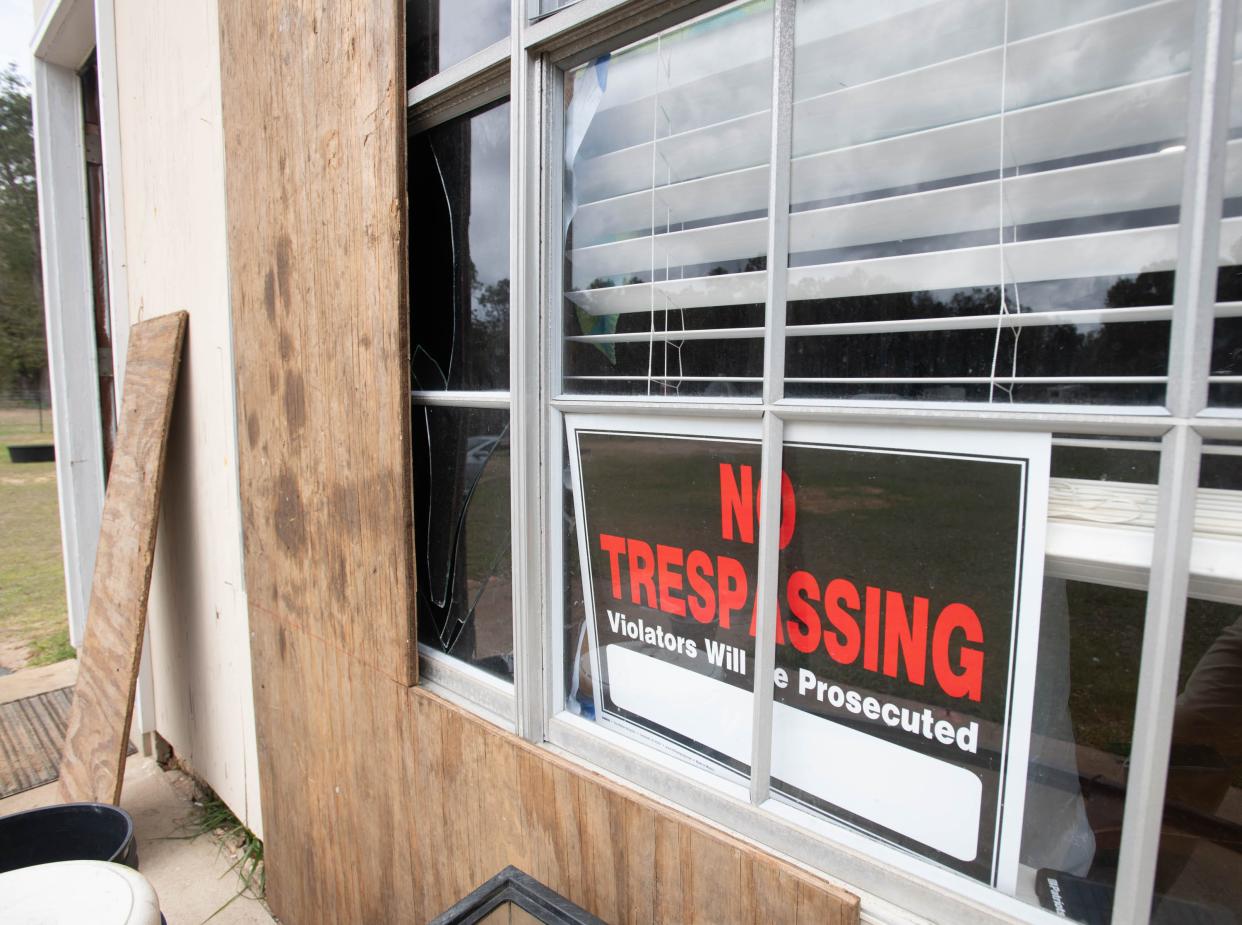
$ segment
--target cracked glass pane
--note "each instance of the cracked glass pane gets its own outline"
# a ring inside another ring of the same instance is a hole
[[[412,386],[415,390],[508,390],[509,381],[509,103],[505,102],[452,121],[411,137],[409,156],[411,352]]]
[[[512,587],[511,572],[509,415],[505,410],[443,408],[416,405],[413,409],[414,469],[414,508],[419,642],[508,680],[513,678]]]

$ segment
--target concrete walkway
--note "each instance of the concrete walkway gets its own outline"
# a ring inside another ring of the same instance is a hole
[[[235,870],[228,870],[233,860],[211,835],[188,838],[197,811],[192,802],[194,782],[179,771],[165,771],[152,759],[133,754],[128,759],[120,804],[133,816],[138,842],[140,871],[153,885],[169,925],[201,925],[210,918],[211,925],[270,925],[275,922],[264,904],[247,896],[237,896],[240,884]],[[76,661],[35,669],[25,669],[0,678],[0,703],[72,684],[76,678]],[[0,800],[0,815],[58,802],[55,782]]]

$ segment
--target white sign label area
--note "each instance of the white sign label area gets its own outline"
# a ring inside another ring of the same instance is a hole
[[[1014,888],[1022,823],[1043,570],[1050,440],[1047,434],[856,427],[789,422],[783,455],[771,787],[780,798],[1005,890]],[[713,423],[567,415],[576,518],[597,719],[730,772],[747,775],[751,746],[760,443],[757,423]]]

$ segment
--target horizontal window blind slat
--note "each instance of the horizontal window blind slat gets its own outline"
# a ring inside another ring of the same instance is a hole
[[[803,4],[798,11],[797,86],[814,89],[822,85],[831,88],[873,80],[877,74],[912,70],[937,60],[961,56],[993,46],[1002,34],[1004,8],[993,0],[889,0],[885,3]],[[766,56],[766,46],[753,40],[753,29],[719,29],[680,36],[675,54],[688,56],[695,65],[662,72],[660,99],[673,117],[684,114],[699,115],[711,106],[733,106],[732,115],[741,115],[735,91],[749,82],[736,76],[740,70],[760,64]],[[648,41],[613,57],[609,63],[611,88],[598,109],[598,120],[610,136],[625,137],[650,130],[650,75],[654,69],[655,41]],[[1013,5],[1008,14],[1011,43],[1151,5],[1147,0],[1046,0],[1040,3]]]
[[[1159,55],[1135,55],[1132,49],[1151,44],[1151,35],[1165,36],[1176,47],[1178,30],[1186,31],[1185,0],[1166,1],[1008,44],[1007,122],[1020,122],[1020,114],[1047,106],[1064,107],[1064,120],[1092,135],[1073,101],[1157,84],[1167,118],[1153,121],[1150,114],[1130,120],[1134,128],[1110,147],[1154,142],[1182,135],[1185,109],[1174,102],[1185,97],[1185,77],[1180,60],[1161,60]],[[925,67],[795,102],[794,156],[841,150],[997,118],[1002,50],[997,46]],[[766,110],[730,115],[718,122],[578,160],[574,170],[575,197],[583,204],[652,187],[675,183],[759,165],[766,162],[771,113]],[[984,156],[984,169],[998,162],[997,136],[993,131]],[[1099,149],[1084,143],[1058,157]],[[1108,108],[1123,113],[1126,100],[1114,100]],[[1130,93],[1150,109],[1154,103]],[[795,177],[795,201],[802,200]],[[1021,148],[1022,137],[1014,137],[1013,143]],[[1032,157],[1010,162],[1032,163]],[[1060,58],[1066,67],[1052,66]],[[1012,130],[1022,136],[1019,123]]]
[[[1009,177],[1003,181],[1005,225],[1022,225],[1178,205],[1184,151],[1177,149],[1126,158]],[[995,227],[1001,182],[993,180],[795,213],[791,216],[790,251],[796,253],[986,229]],[[656,235],[585,247],[570,250],[574,287],[585,287],[592,279],[642,271],[732,261],[763,254],[766,246],[766,219],[751,219]],[[1226,195],[1242,195],[1242,138],[1229,143]]]
[[[906,385],[910,384],[925,385],[929,384],[984,385],[991,383],[1045,385],[1084,384],[1161,384],[1167,382],[1167,376],[1038,376],[1016,376],[999,374],[994,376],[970,376],[880,377],[786,377],[786,383],[826,385]]]
[[[582,335],[570,335],[564,339],[569,342],[592,344],[664,342],[674,342],[700,340],[720,340],[761,339],[764,335],[764,327],[740,327],[738,328],[717,328],[665,331],[635,332],[616,334]]]
[[[1186,75],[1176,75],[1006,113],[1005,118],[1006,168],[1043,163],[1099,151],[1128,149],[1179,139],[1185,131]],[[794,204],[858,196],[877,190],[916,186],[945,178],[962,177],[996,171],[999,163],[999,115],[994,115],[853,146],[799,154],[792,163],[791,200]],[[680,182],[664,183],[657,178],[654,201],[659,222],[696,222],[722,214],[722,202],[731,214],[764,209],[769,167],[765,164]],[[592,203],[578,191],[578,204],[572,223],[576,243],[584,245],[651,228],[652,206],[650,151],[645,170],[630,193],[615,193]],[[1233,119],[1242,123],[1242,93],[1235,96]],[[1242,61],[1234,64],[1234,79],[1242,83]],[[714,153],[709,143],[701,154],[709,162]]]
[[[1006,328],[1021,328],[1060,325],[1107,324],[1166,321],[1172,317],[1172,307],[1167,305],[1126,308],[1076,309],[1018,313],[959,316],[943,316],[906,319],[802,325],[790,325],[785,329],[788,337],[848,336],[863,334],[885,334],[964,330],[991,330],[1000,325]]]
[[[1155,524],[1157,505],[1157,488],[1154,484],[1099,481],[1058,477],[1050,480],[1049,518],[1057,520],[1133,526],[1150,530]],[[1198,488],[1196,501],[1195,532],[1199,534],[1212,534],[1242,540],[1242,492],[1220,489]]]
[[[945,290],[1000,285],[1001,247],[996,244],[971,248],[792,268],[789,272],[789,300],[833,298],[929,290]],[[1004,244],[1005,283],[1132,274],[1141,269],[1149,272],[1173,269],[1176,258],[1177,226],[1156,227]]]
[[[999,285],[999,244],[948,251],[902,255],[794,268],[789,269],[788,298],[792,301]],[[1088,277],[1119,276],[1173,269],[1177,254],[1177,225],[1152,227],[1004,244],[1005,283]],[[764,271],[731,274],[567,292],[569,300],[590,314],[612,314],[670,308],[690,308],[758,303],[764,301]],[[1220,249],[1223,263],[1229,263],[1231,250],[1242,243],[1242,217],[1222,221]]]
[[[1062,325],[1094,325],[1169,321],[1172,316],[1172,306],[1165,305],[1115,308],[1054,310],[1019,313],[931,317],[786,326],[787,337],[854,336],[864,334],[885,334],[994,329],[1000,324],[1007,329]],[[716,328],[566,336],[566,341],[586,344],[668,342],[707,340],[760,339],[765,335],[762,327],[739,328]],[[1242,303],[1232,303],[1228,317],[1242,317]]]
[[[1194,7],[1185,0],[1164,1],[1002,45],[999,40],[991,47],[863,84],[839,89],[804,101],[796,114],[793,141],[795,154],[832,147],[838,148],[994,115],[1000,108],[1003,73],[1005,109],[1015,112],[1048,103],[1170,76],[1188,69],[1187,54],[1163,55],[1161,48],[1186,49]],[[1152,54],[1135,54],[1137,48],[1152,49]]]
[[[606,382],[619,381],[686,382],[752,383],[762,383],[762,377],[742,377],[732,376],[728,377],[710,376],[678,376],[654,374],[648,375],[570,375],[563,377],[567,380]]]

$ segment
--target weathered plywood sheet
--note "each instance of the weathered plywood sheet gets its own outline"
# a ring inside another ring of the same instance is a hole
[[[64,801],[119,802],[145,624],[169,425],[179,370],[187,316],[182,311],[139,323],[131,329],[120,423],[104,506],[80,667],[60,771],[60,795]]]
[[[425,691],[413,690],[409,696],[416,747],[411,754],[413,804],[417,806],[415,854],[417,922],[432,917],[511,863],[606,921],[626,925],[661,923],[853,925],[858,922],[858,898],[808,875],[732,837],[526,743]]]
[[[238,389],[239,458],[248,602],[252,612],[284,613],[314,634],[401,683],[413,683],[416,673],[409,532],[412,521],[406,310],[404,292],[404,90],[400,80],[403,9],[395,0],[259,3],[225,0],[219,3],[230,276]]]
[[[266,666],[265,677],[257,680],[265,810],[268,901],[276,916],[290,925],[328,921],[428,921],[511,863],[606,921],[620,925],[699,923],[720,925],[857,925],[857,898],[718,830],[503,732],[421,688],[406,689],[299,628],[260,616],[255,626],[255,664]]]
[[[854,899],[739,841],[488,726],[422,690],[404,686],[415,678],[414,652],[407,309],[405,298],[403,4],[397,0],[279,0],[269,4],[220,0],[230,270],[239,409],[239,460],[269,904],[287,925],[323,922],[426,921],[509,864],[519,866],[609,922],[857,923]]]

